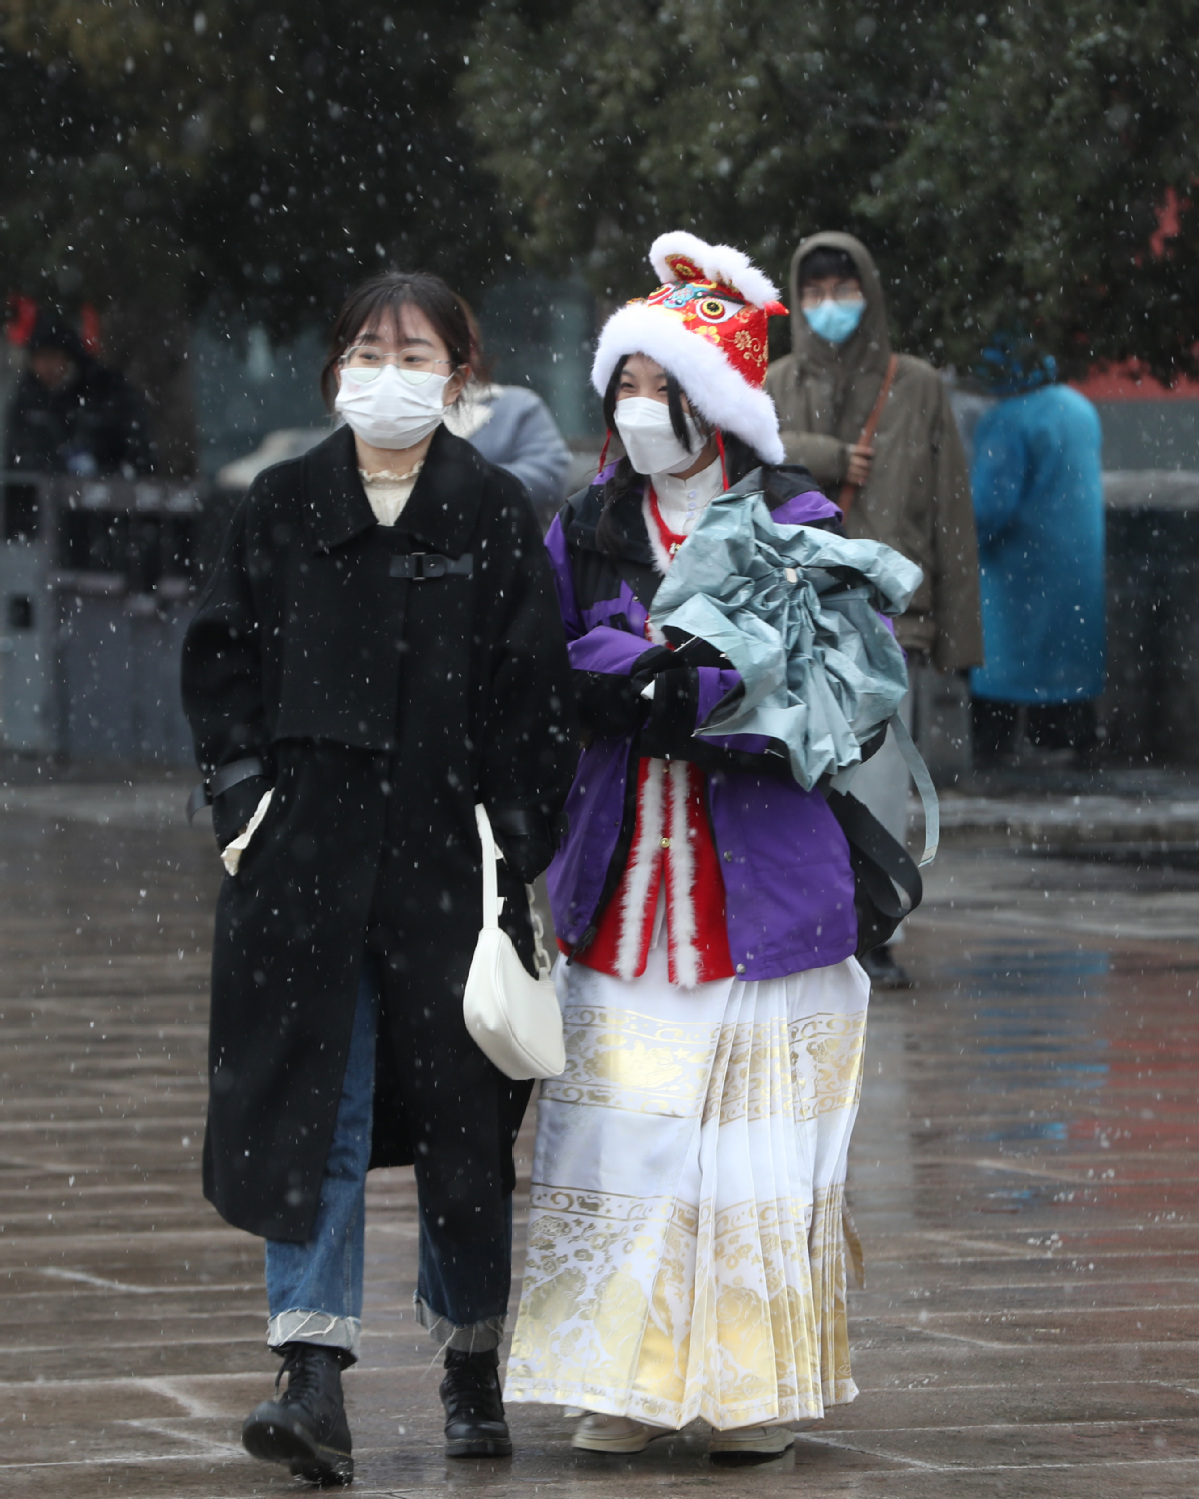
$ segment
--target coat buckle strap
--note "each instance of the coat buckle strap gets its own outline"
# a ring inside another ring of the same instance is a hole
[[[466,553],[458,558],[450,558],[440,554],[419,552],[391,558],[390,576],[417,582],[446,577],[451,575],[469,577],[473,575],[473,553]]]
[[[263,759],[258,756],[247,756],[219,767],[213,774],[193,788],[187,803],[187,818],[190,825],[201,808],[212,803],[218,796],[245,780],[266,775],[266,769]]]

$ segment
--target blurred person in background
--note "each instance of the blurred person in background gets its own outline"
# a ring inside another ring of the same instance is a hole
[[[8,467],[43,474],[71,474],[83,477],[134,477],[153,473],[154,458],[145,403],[123,375],[100,364],[86,349],[77,333],[50,313],[39,314],[27,343],[28,364],[8,411],[6,441]]]
[[[484,353],[481,331],[471,308],[460,298],[472,332],[471,378],[462,398],[447,417],[446,425],[454,434],[469,441],[486,460],[513,474],[523,483],[545,527],[564,499],[571,454],[545,402],[533,391],[523,387],[495,384],[490,377],[490,364]]]
[[[505,861],[498,872],[505,928],[529,966],[534,946],[525,888],[549,863],[576,758],[565,638],[540,530],[520,484],[446,429],[445,417],[469,375],[471,332],[456,297],[438,276],[386,273],[358,286],[340,312],[321,378],[322,394],[345,422],[310,452],[262,471],[241,503],[185,639],[182,687],[226,874],[216,903],[204,1192],[227,1221],[266,1240],[267,1338],[288,1388],[250,1413],[241,1433],[248,1451],[317,1483],[348,1483],[354,1470],[340,1372],[358,1358],[363,1297],[365,1182],[368,1166],[415,1165],[420,1222],[416,1314],[446,1358],[442,1383],[447,1457],[505,1456],[512,1451],[496,1372],[510,1289],[514,1142],[532,1087],[501,1075],[466,1031],[462,1000],[480,925],[481,863],[475,804],[485,804]]]
[[[974,750],[979,764],[995,763],[1021,749],[1021,708],[1028,741],[1039,750],[1064,753],[1081,767],[1092,764],[1100,743],[1095,701],[1104,688],[1106,631],[1105,550],[1100,421],[1094,406],[1080,393],[1057,382],[1056,362],[1036,349],[1031,339],[1000,333],[984,351],[978,375],[999,402],[980,418],[975,430],[972,481],[980,554],[985,665],[971,673]]]
[[[924,360],[892,352],[881,281],[872,258],[860,241],[846,233],[821,232],[802,241],[791,265],[792,353],[770,365],[766,386],[777,407],[787,460],[805,465],[842,510],[848,535],[885,542],[921,567],[925,578],[896,628],[913,676],[930,663],[942,671],[961,672],[983,661],[976,539],[967,468],[945,385],[935,370]],[[909,774],[891,735],[881,749],[855,773],[851,790],[901,843],[907,838]],[[876,988],[905,987],[910,982],[887,944],[863,961]],[[901,712],[910,727],[912,693]]]

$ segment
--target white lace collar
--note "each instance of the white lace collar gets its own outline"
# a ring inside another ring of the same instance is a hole
[[[722,464],[718,455],[705,469],[685,479],[669,474],[652,474],[651,479],[663,520],[672,531],[687,535],[699,516],[711,501],[724,491]]]

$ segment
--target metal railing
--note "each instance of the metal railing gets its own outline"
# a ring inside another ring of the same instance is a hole
[[[179,702],[179,654],[198,575],[215,550],[213,496],[200,484],[146,479],[88,479],[9,472],[0,474],[0,746],[8,750],[90,759],[185,764],[191,761],[190,739]]]

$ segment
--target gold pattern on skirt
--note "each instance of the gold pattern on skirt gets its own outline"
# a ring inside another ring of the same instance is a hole
[[[644,976],[628,984],[580,966],[559,965],[556,973],[567,1038],[568,1069],[542,1086],[523,1292],[508,1369],[505,1399],[565,1404],[677,1428],[700,1416],[719,1428],[815,1417],[856,1395],[849,1362],[842,1216],[846,1154],[860,1092],[868,983],[856,960],[767,983],[722,980],[685,991],[667,984],[665,951],[654,948]]]
[[[567,1065],[561,1076],[543,1082],[541,1097],[566,1103],[668,1115],[686,1114],[709,1071],[715,1028],[712,1024],[664,1024],[653,1016],[589,1007],[571,1011],[564,1019],[567,1038]]]

